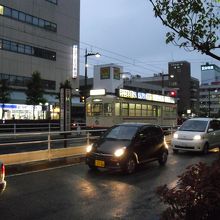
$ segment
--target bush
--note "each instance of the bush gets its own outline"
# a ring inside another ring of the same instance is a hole
[[[157,188],[156,193],[160,196],[160,200],[167,205],[161,216],[161,219],[173,220],[175,219],[200,220],[209,220],[220,219],[220,159],[218,159],[209,166],[201,162],[191,166],[187,167],[185,172],[177,178],[179,178],[175,187],[169,189],[167,185],[161,186]]]

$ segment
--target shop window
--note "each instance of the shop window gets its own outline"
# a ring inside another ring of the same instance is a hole
[[[115,116],[120,116],[120,103],[115,103]]]
[[[131,103],[129,103],[129,116],[135,116],[135,104]]]
[[[142,110],[141,115],[143,116],[147,116],[147,105],[142,105]]]
[[[135,115],[137,116],[141,116],[141,104],[136,104],[136,108]]]
[[[128,116],[128,103],[122,103],[122,116]]]

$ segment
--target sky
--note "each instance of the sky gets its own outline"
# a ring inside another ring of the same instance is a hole
[[[92,77],[93,71],[93,66],[103,64],[114,63],[123,66],[123,72],[129,72],[134,75],[138,74],[144,77],[153,76],[153,74],[161,72],[168,73],[168,62],[185,60],[191,63],[191,76],[201,80],[201,66],[207,62],[218,65],[220,66],[220,63],[209,56],[203,55],[199,52],[188,52],[183,49],[170,44],[165,44],[165,34],[169,29],[162,25],[161,21],[154,16],[152,6],[148,0],[81,0],[80,33],[80,74],[83,75],[84,73],[85,60],[84,62],[85,48],[90,52],[98,52],[102,55],[99,59],[93,56],[88,57],[88,76]]]

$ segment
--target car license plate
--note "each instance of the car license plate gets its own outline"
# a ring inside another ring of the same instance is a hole
[[[100,167],[105,167],[105,161],[99,160],[95,160],[95,166]]]

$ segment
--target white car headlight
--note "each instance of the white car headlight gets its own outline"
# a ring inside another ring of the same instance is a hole
[[[174,139],[178,139],[178,134],[176,133],[174,133],[173,137]]]
[[[93,145],[88,145],[86,149],[87,154],[88,153],[92,151],[92,149]]]
[[[196,135],[192,138],[195,140],[201,140],[202,139],[201,135]]]
[[[124,154],[126,147],[123,147],[118,149],[114,152],[114,154],[117,158],[118,157],[122,156]]]

